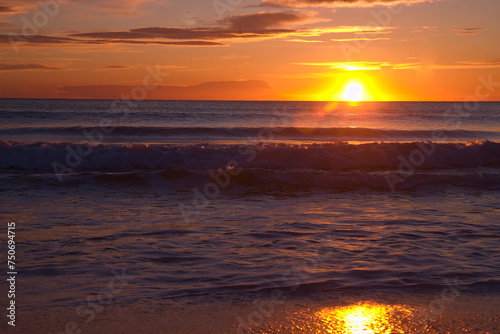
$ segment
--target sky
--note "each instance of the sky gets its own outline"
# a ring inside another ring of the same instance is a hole
[[[392,101],[467,101],[500,100],[500,0],[193,0],[0,0],[0,98],[84,98],[115,99],[131,96],[136,99],[225,100],[275,100],[334,101],[343,100]]]

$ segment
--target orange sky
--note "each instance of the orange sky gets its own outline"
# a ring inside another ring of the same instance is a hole
[[[343,92],[350,81],[362,85],[364,100],[500,100],[500,2],[495,0],[237,0],[84,0],[7,0],[0,3],[0,97],[61,98],[119,98],[124,94],[148,93],[144,97],[148,99],[301,100],[340,100],[345,98]],[[142,89],[146,77],[149,89]]]

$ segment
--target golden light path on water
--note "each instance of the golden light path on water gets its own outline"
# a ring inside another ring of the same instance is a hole
[[[407,318],[412,316],[412,310],[403,306],[398,306],[373,303],[360,303],[354,305],[323,309],[316,314],[326,327],[326,333],[339,334],[381,334],[398,333],[400,328],[402,318]]]
[[[249,311],[251,316],[244,319],[248,322],[240,322],[235,331],[228,333],[277,334],[386,334],[401,334],[406,333],[419,334],[451,333],[455,334],[466,333],[500,333],[500,316],[498,312],[500,308],[500,300],[497,296],[468,298],[453,300],[433,296],[405,298],[387,302],[393,297],[385,296],[383,301],[366,299],[362,300],[334,299],[330,301],[288,302],[268,311],[272,311],[267,319],[262,313],[260,319],[255,312],[255,304]]]

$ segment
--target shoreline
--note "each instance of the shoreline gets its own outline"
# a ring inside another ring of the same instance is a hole
[[[134,303],[96,306],[94,314],[73,308],[53,308],[30,312],[19,310],[15,328],[6,328],[5,320],[1,327],[11,333],[41,332],[58,334],[63,333],[191,333],[319,333],[361,333],[365,334],[398,333],[500,333],[500,296],[458,296],[454,301],[452,296],[445,297],[441,294],[433,297],[405,296],[396,297],[390,296],[374,298],[339,298],[317,301],[300,299],[296,300],[276,299],[258,299],[246,302],[210,301],[142,301]]]

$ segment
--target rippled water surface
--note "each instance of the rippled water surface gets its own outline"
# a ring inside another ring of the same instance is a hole
[[[373,333],[411,332],[414,324],[426,324],[420,332],[433,333],[426,315],[411,302],[423,297],[433,300],[451,291],[458,296],[498,298],[500,291],[500,116],[498,103],[481,103],[479,109],[465,119],[445,114],[453,104],[431,103],[366,104],[354,110],[313,103],[245,102],[148,102],[121,119],[120,111],[109,111],[109,101],[70,101],[2,100],[0,111],[0,221],[16,223],[19,306],[28,311],[66,309],[83,324],[88,310],[107,296],[117,321],[127,314],[127,305],[146,305],[150,302],[181,303],[203,307],[218,302],[250,305],[250,316],[254,301],[265,301],[276,294],[292,305],[279,321],[258,324],[260,333],[298,332]],[[181,313],[176,313],[181,324],[172,333],[190,332]],[[119,118],[106,132],[99,122]],[[309,310],[300,306],[303,302],[320,303]],[[434,332],[454,331],[446,324]],[[226,331],[238,333],[242,323]],[[451,312],[453,303],[448,299],[445,307]],[[383,301],[389,295],[398,297]]]
[[[458,284],[472,293],[499,293],[500,229],[500,207],[497,191],[483,192],[451,188],[443,192],[430,194],[418,193],[353,192],[323,193],[277,191],[273,194],[230,193],[222,195],[198,212],[190,212],[187,221],[179,212],[178,205],[191,200],[189,193],[167,194],[140,185],[124,188],[103,184],[92,186],[85,185],[59,186],[34,193],[30,188],[9,191],[18,194],[2,212],[2,217],[15,217],[19,228],[18,239],[24,241],[21,249],[25,297],[29,306],[36,307],[40,301],[54,305],[79,303],[80,299],[102,287],[113,275],[111,271],[124,269],[128,275],[135,277],[120,299],[127,300],[209,297],[236,298],[251,294],[265,294],[277,287],[295,296],[319,296],[384,291],[438,293],[449,284]]]

